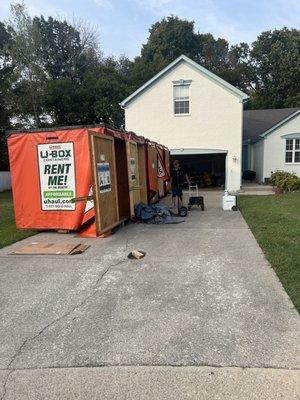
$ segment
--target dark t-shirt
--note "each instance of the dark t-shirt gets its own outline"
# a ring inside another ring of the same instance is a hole
[[[183,170],[182,169],[178,169],[178,170],[173,169],[171,172],[172,182],[172,188],[177,188],[179,185],[179,187],[183,185],[185,178],[185,174]]]

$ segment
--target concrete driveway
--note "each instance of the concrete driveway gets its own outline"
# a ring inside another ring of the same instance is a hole
[[[60,235],[56,233],[43,233],[22,242],[71,240],[91,244],[91,248],[84,254],[75,256],[19,256],[9,255],[20,243],[0,250],[0,303],[1,317],[0,338],[0,399],[156,399],[296,399],[299,395],[299,363],[296,357],[299,346],[299,316],[267,261],[239,212],[224,212],[220,209],[221,192],[205,192],[206,211],[195,210],[189,213],[185,223],[177,225],[157,226],[137,224],[130,224],[106,239],[79,239],[74,235]],[[129,260],[126,255],[135,248],[147,251],[146,257],[141,260]]]

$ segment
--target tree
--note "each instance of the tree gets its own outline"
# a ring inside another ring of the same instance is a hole
[[[253,80],[254,88],[252,95],[250,106],[253,108],[269,108],[296,107],[300,107],[300,30],[283,28],[284,29],[263,32],[252,45],[251,56],[251,60],[255,69],[255,77]]]
[[[105,122],[118,127],[124,123],[122,111],[119,104],[131,91],[126,78],[124,69],[124,59],[117,61],[111,58],[103,59],[99,65],[86,72],[80,82],[75,82],[68,78],[63,78],[49,81],[45,100],[47,109],[51,111],[51,115],[56,125],[91,124]]]
[[[6,130],[10,128],[10,119],[12,115],[12,109],[10,106],[10,89],[12,82],[13,68],[10,56],[9,55],[9,49],[12,41],[10,29],[4,23],[0,22],[0,171],[8,169],[8,159],[6,141]]]
[[[152,25],[149,31],[150,34],[146,44],[143,45],[141,51],[141,55],[134,60],[133,69],[133,81],[135,86],[139,86],[150,78],[182,54],[194,59],[196,58],[198,46],[197,40],[197,36],[194,32],[194,22],[190,22],[186,20],[182,20],[175,16],[170,16]]]
[[[60,21],[50,17],[46,19],[42,16],[34,18],[33,23],[37,25],[40,33],[41,43],[41,56],[44,68],[50,79],[69,78],[72,80],[80,79],[88,68],[97,64],[100,57],[94,31],[83,23],[77,23],[78,27],[70,25],[67,21]]]
[[[17,75],[13,93],[14,93],[15,110],[19,117],[25,121],[29,125],[33,125],[37,127],[41,126],[43,119],[43,94],[44,84],[47,78],[43,65],[41,55],[41,38],[38,26],[27,13],[24,3],[11,4],[12,19],[11,23],[12,29],[12,45],[10,49],[10,54],[14,64]]]
[[[219,72],[220,76],[225,80],[229,82],[234,86],[247,93],[251,93],[253,86],[255,78],[255,70],[252,64],[250,54],[250,46],[246,43],[240,43],[240,44],[231,46],[228,52],[227,56],[226,65],[224,69]]]
[[[200,34],[200,32],[197,36],[198,45],[198,49],[195,61],[209,70],[214,73],[219,74],[226,68],[229,46],[228,42],[224,39],[221,38],[215,39],[212,34]]]
[[[133,84],[135,88],[141,85],[182,54],[187,56],[217,75],[243,90],[249,87],[252,74],[252,69],[249,63],[249,47],[245,43],[235,46],[230,47],[227,41],[222,38],[215,38],[212,34],[195,32],[193,21],[182,20],[174,16],[169,16],[154,24],[149,31],[150,34],[146,44],[142,46],[141,55],[135,58],[132,68],[131,75]]]

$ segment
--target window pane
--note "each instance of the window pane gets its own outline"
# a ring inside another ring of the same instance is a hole
[[[174,113],[177,114],[188,114],[189,112],[189,101],[179,101],[175,100],[174,103]]]
[[[293,162],[300,162],[300,151],[296,151],[295,154],[295,161]]]
[[[295,150],[300,150],[300,139],[295,139]]]
[[[183,103],[183,109],[184,111],[182,112],[186,113],[189,113],[189,101],[185,101],[181,102]]]
[[[180,94],[182,98],[184,98],[182,97],[188,98],[189,94],[189,87],[185,85],[186,86],[181,86],[181,92]]]
[[[291,151],[287,151],[286,154],[285,158],[285,162],[288,163],[293,161],[292,158],[293,153]]]
[[[287,139],[286,142],[286,150],[293,150],[293,139]]]
[[[174,100],[180,100],[189,99],[189,86],[185,85],[177,85],[175,86],[174,87]]]
[[[174,99],[179,98],[180,98],[180,86],[174,86]]]

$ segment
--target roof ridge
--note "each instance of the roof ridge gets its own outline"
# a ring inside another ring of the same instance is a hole
[[[188,63],[192,67],[201,72],[216,83],[223,87],[237,96],[244,100],[248,99],[249,96],[247,95],[239,89],[235,87],[228,82],[218,76],[199,64],[183,54],[177,58],[172,62],[155,75],[149,80],[121,102],[119,103],[121,107],[124,107],[132,101],[136,97],[142,93],[155,82],[162,77],[169,71],[182,61]]]

